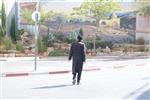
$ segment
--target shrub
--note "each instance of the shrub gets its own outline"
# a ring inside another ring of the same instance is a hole
[[[2,41],[4,48],[4,50],[9,50],[13,49],[13,44],[11,38],[8,37],[4,37]]]
[[[55,50],[49,53],[49,56],[65,56],[66,55],[64,51],[58,50],[55,49]]]
[[[84,40],[87,50],[88,49],[93,49],[94,45],[93,42],[93,38],[89,37]]]
[[[123,48],[123,52],[125,52],[125,54],[128,50],[128,48],[127,44],[123,44],[122,46]]]
[[[136,40],[136,44],[140,45],[144,45],[145,44],[145,40],[143,38],[139,38]]]
[[[102,48],[106,48],[106,46],[109,46],[107,47],[112,48],[113,44],[111,41],[96,41],[96,48],[101,47]]]
[[[48,27],[48,30],[47,35],[43,37],[43,41],[44,41],[47,47],[49,47],[53,45],[54,41],[54,34],[52,32],[51,34]]]
[[[137,51],[142,52],[146,51],[147,47],[146,49],[146,46],[142,45],[144,46],[139,46],[137,49]]]
[[[70,43],[68,44],[75,42],[76,40],[75,39],[71,39],[67,37],[65,37],[64,40],[65,43]]]
[[[55,40],[56,41],[58,42],[63,41],[64,37],[65,36],[61,33],[56,33],[54,34]]]
[[[148,52],[149,51],[149,47],[145,47],[145,52]]]
[[[100,47],[103,48],[105,48],[107,46],[110,48],[112,48],[113,45],[111,41],[106,41],[96,40],[95,43],[96,49]],[[94,45],[94,43],[92,39],[87,39],[89,40],[85,40],[85,42],[87,49],[93,49]]]
[[[40,53],[44,53],[47,49],[46,45],[43,40],[42,42],[42,39],[38,39],[38,52]]]
[[[16,46],[16,50],[22,52],[24,52],[24,48],[22,44],[19,42],[17,42]]]
[[[93,49],[94,46],[93,41],[86,41],[85,44],[87,49]]]
[[[25,31],[24,29],[19,29],[21,30],[17,30],[16,39],[19,40],[21,39],[21,35],[23,35]]]

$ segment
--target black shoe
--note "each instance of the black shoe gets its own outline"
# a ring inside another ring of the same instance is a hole
[[[75,85],[76,81],[77,80],[73,80],[72,84]]]
[[[81,82],[77,82],[77,85],[81,84],[79,83]]]

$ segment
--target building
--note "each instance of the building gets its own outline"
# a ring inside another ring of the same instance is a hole
[[[120,28],[120,17],[119,19],[115,13],[111,13],[113,14],[109,17],[111,18],[107,20],[100,20],[99,25],[101,26],[99,27],[104,27],[117,28],[117,29]]]
[[[136,40],[140,38],[143,38],[145,41],[145,43],[149,43],[150,41],[150,16],[145,16],[147,17],[141,16],[137,16],[136,21]]]
[[[24,8],[29,8],[30,9],[31,7],[31,10],[33,5],[34,5],[34,9],[32,10],[35,10],[35,5],[36,7],[35,1],[37,0],[5,0],[1,1],[0,2],[2,5],[2,2],[4,2],[5,6],[6,18],[6,35],[10,35],[10,30],[12,17],[15,16],[16,22],[16,31],[18,27],[18,29],[23,28],[21,26],[21,22],[23,22],[21,18],[21,9]],[[1,25],[1,18],[0,20],[0,27]],[[0,6],[1,8],[1,5]]]

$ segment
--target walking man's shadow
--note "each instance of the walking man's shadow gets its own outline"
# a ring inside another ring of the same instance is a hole
[[[59,85],[55,85],[49,86],[37,87],[31,89],[44,89],[57,88],[61,88],[70,86],[74,86],[71,84],[67,85],[65,84],[61,84]]]

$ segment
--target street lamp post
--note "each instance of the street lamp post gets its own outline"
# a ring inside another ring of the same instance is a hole
[[[94,52],[96,55],[96,32],[94,35],[93,42],[93,46]]]
[[[36,72],[37,66],[37,61],[38,49],[38,44],[37,46],[38,42],[37,44],[38,40],[38,25],[36,21],[35,23],[35,65],[34,69]]]
[[[38,48],[38,33],[39,35],[38,26],[38,22],[40,19],[40,13],[37,11],[35,11],[34,13],[33,11],[32,18],[35,23],[35,64],[34,69],[36,72],[37,68],[37,62]]]

